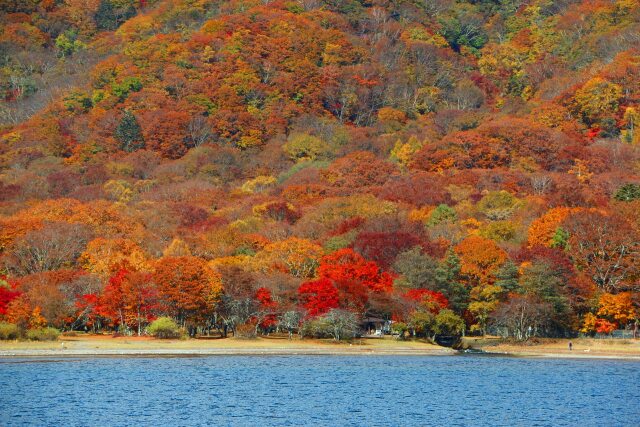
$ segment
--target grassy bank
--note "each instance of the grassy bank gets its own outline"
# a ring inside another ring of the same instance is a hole
[[[31,356],[71,356],[170,355],[284,354],[397,354],[440,355],[455,354],[453,350],[435,345],[416,341],[399,341],[389,337],[357,340],[352,342],[335,342],[331,340],[294,339],[289,340],[285,337],[263,337],[249,340],[232,338],[218,339],[161,340],[148,337],[114,337],[106,335],[84,335],[73,337],[61,337],[57,342],[6,341],[0,342],[0,357]]]
[[[496,337],[486,337],[482,338],[466,337],[463,341],[464,346],[470,348],[490,353],[520,356],[588,358],[605,358],[640,359],[640,340],[618,339],[590,339],[586,338],[570,339],[532,339],[523,343],[505,341]],[[572,342],[572,350],[569,349],[569,342]]]

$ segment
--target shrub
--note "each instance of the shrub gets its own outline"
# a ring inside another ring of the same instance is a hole
[[[619,188],[615,193],[614,198],[619,201],[628,202],[640,199],[640,185],[632,183],[628,183]]]
[[[435,317],[432,313],[428,312],[424,312],[416,311],[411,316],[408,323],[409,328],[412,329],[416,336],[421,337],[429,337],[433,333],[433,329],[435,324]]]
[[[174,320],[168,317],[160,317],[151,323],[147,328],[147,333],[157,338],[166,339],[176,338],[180,338],[183,334],[183,330],[176,324]]]
[[[0,340],[13,340],[19,338],[20,334],[20,330],[17,325],[9,323],[4,322],[0,322]]]
[[[305,321],[302,326],[300,332],[303,337],[326,338],[331,336],[329,331],[330,325],[322,318],[316,318]]]
[[[250,339],[254,339],[257,337],[256,328],[255,324],[246,323],[248,324],[242,324],[237,326],[235,332],[235,336],[239,338]]]
[[[465,321],[451,310],[447,309],[442,309],[435,318],[434,332],[439,335],[454,336],[462,335],[465,328]]]
[[[359,326],[357,316],[353,313],[346,310],[333,309],[321,317],[308,320],[302,325],[301,332],[302,337],[309,336],[316,338],[332,338],[337,341],[342,340],[349,340],[357,336]]]
[[[350,311],[344,310],[332,309],[323,317],[328,326],[328,332],[336,341],[353,339],[358,334],[358,320],[356,315]]]
[[[406,333],[408,332],[409,328],[407,324],[403,322],[396,322],[391,325],[391,330],[394,335],[397,335],[397,339],[401,340],[405,339]]]
[[[57,328],[46,327],[42,328],[28,330],[26,335],[29,340],[38,341],[54,341],[58,339],[60,332]]]

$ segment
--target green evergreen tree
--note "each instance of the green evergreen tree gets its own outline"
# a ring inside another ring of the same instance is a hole
[[[467,308],[469,296],[469,292],[459,279],[460,271],[461,267],[459,258],[451,248],[447,253],[444,260],[440,262],[435,272],[435,276],[438,286],[438,290],[446,296],[450,303],[451,308],[457,313],[462,313]]]
[[[428,226],[432,226],[437,225],[444,222],[455,222],[457,219],[457,215],[454,209],[445,204],[440,204],[433,210],[431,214],[427,223]]]
[[[519,289],[518,279],[519,273],[518,268],[513,261],[509,260],[497,271],[496,276],[497,279],[495,284],[503,289],[508,292],[513,292]]]
[[[95,23],[98,30],[104,30],[111,31],[116,29],[128,19],[136,15],[136,10],[132,3],[118,8],[114,6],[111,0],[101,0],[97,10],[94,16]]]
[[[555,230],[555,232],[551,242],[551,247],[556,248],[563,249],[567,248],[570,235],[568,231],[560,227]]]
[[[117,21],[115,13],[115,9],[113,5],[110,0],[102,0],[99,5],[94,17],[95,22],[98,30],[115,30],[117,27]]]
[[[640,199],[640,185],[631,183],[628,183],[619,188],[616,192],[614,196],[615,200],[627,202],[635,200]]]
[[[115,130],[114,136],[120,143],[120,149],[127,152],[131,152],[145,148],[144,137],[143,139],[141,128],[135,116],[129,111],[125,111],[124,115]]]

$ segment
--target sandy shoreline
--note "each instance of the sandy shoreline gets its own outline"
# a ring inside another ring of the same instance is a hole
[[[160,349],[96,350],[0,350],[0,359],[27,358],[100,358],[123,357],[197,357],[220,356],[443,356],[466,355],[480,355],[490,357],[509,357],[547,359],[592,359],[640,361],[640,355],[559,353],[525,352],[497,352],[491,351],[480,353],[465,353],[449,349],[435,350],[392,349],[383,350],[357,349],[352,350],[319,348],[311,349],[269,348],[259,349],[204,349],[200,350]]]
[[[531,358],[562,359],[598,359],[621,360],[627,360],[640,361],[640,355],[605,354],[583,353],[573,352],[575,353],[560,353],[538,352],[515,351],[513,352],[485,351],[483,355],[512,357]]]
[[[256,349],[238,349],[207,349],[197,350],[163,349],[99,350],[73,350],[69,351],[61,350],[6,350],[0,351],[0,358],[31,357],[143,357],[182,357],[205,356],[245,356],[254,355],[259,356],[312,355],[333,356],[372,355],[383,355],[406,356],[412,355],[423,356],[444,356],[458,354],[455,350],[448,349],[436,350],[390,349],[384,350],[356,349],[352,350],[319,348],[313,349],[270,348]]]
[[[536,339],[531,342],[519,343],[505,342],[496,337],[477,338],[469,337],[464,339],[465,346],[480,351],[486,354],[519,357],[569,359],[607,359],[630,360],[640,360],[640,340],[579,338],[573,339]],[[573,344],[569,350],[569,342]]]
[[[261,338],[253,340],[224,339],[208,340],[158,340],[142,337],[83,336],[79,337],[65,337],[56,342],[0,341],[0,359],[19,358],[57,358],[124,357],[194,357],[217,356],[291,356],[307,355],[328,356],[443,356],[480,354],[489,357],[512,357],[568,359],[611,359],[640,361],[640,341],[615,341],[575,340],[571,352],[567,347],[568,340],[553,340],[543,341],[535,345],[522,345],[508,344],[487,339],[471,339],[466,342],[471,349],[467,353],[419,341],[398,341],[389,337],[382,339],[364,339],[354,343],[335,343],[328,340],[292,340],[272,338]]]
[[[452,349],[417,341],[407,342],[388,339],[364,339],[354,343],[335,343],[328,340],[292,340],[273,338],[260,338],[253,340],[225,339],[203,340],[158,340],[140,337],[82,336],[84,337],[63,338],[55,342],[34,342],[22,341],[0,342],[0,358],[23,357],[110,357],[169,357],[249,355],[419,355],[451,355],[457,352]]]

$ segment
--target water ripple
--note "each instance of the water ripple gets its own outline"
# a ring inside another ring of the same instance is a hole
[[[613,426],[640,425],[640,363],[623,361],[583,360],[550,360],[473,357],[418,357],[384,356],[356,357],[290,356],[231,356],[227,357],[42,360],[8,359],[0,362],[0,425],[9,427],[31,425],[97,426],[158,425],[192,426],[209,425],[236,426],[424,426],[486,425],[491,426]]]

